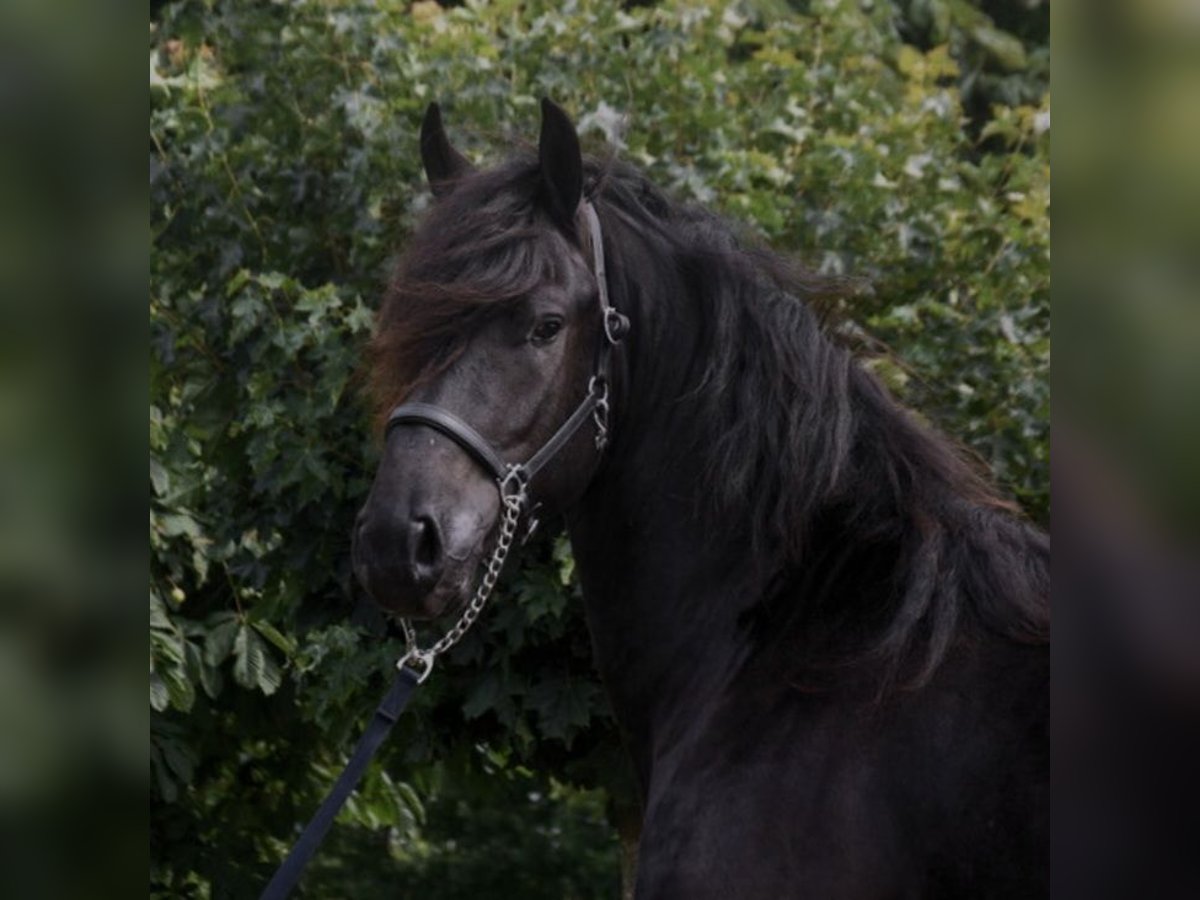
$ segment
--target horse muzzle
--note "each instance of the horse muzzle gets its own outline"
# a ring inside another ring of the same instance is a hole
[[[459,608],[465,601],[471,575],[481,553],[482,541],[488,530],[485,523],[495,520],[495,510],[465,511],[446,516],[426,504],[377,502],[373,494],[359,513],[353,530],[352,557],[354,575],[370,597],[384,609],[402,616],[419,619],[435,618]]]

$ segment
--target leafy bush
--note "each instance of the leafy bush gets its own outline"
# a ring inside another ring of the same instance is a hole
[[[870,361],[905,399],[974,448],[1036,519],[1048,514],[1049,116],[1041,8],[1004,32],[983,8],[959,1],[664,4],[624,9],[606,3],[476,2],[445,9],[432,2],[290,2],[242,4],[196,1],[160,7],[151,27],[151,520],[152,892],[179,897],[253,894],[319,800],[383,687],[399,644],[355,591],[348,569],[349,529],[373,473],[374,458],[356,372],[388,261],[427,203],[416,144],[417,122],[430,99],[440,100],[460,147],[482,162],[536,133],[538,97],[548,94],[575,114],[585,143],[621,153],[678,195],[712,205],[823,270],[858,275],[870,286],[844,305],[841,329],[875,353]],[[481,896],[519,885],[521,896],[612,896],[619,848],[609,822],[629,822],[632,794],[619,743],[593,672],[566,541],[548,532],[523,551],[483,620],[427,683],[341,822],[308,883],[313,896],[363,895],[374,885],[419,884],[430,897]],[[493,828],[511,851],[483,865],[477,852]]]

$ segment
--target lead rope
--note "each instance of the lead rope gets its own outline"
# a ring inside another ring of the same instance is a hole
[[[519,521],[527,501],[527,477],[522,467],[513,466],[499,483],[503,512],[496,544],[486,565],[483,576],[469,604],[453,627],[429,649],[421,650],[413,625],[406,619],[401,620],[407,647],[406,653],[396,664],[398,675],[361,738],[351,758],[332,789],[260,896],[260,900],[283,900],[289,896],[306,866],[332,825],[337,814],[365,772],[370,760],[388,734],[405,707],[413,691],[429,676],[436,658],[456,644],[476,621],[493,591],[513,543]]]
[[[474,596],[454,626],[429,649],[420,649],[412,624],[406,619],[401,620],[408,652],[397,663],[398,675],[375,713],[352,756],[330,792],[260,896],[260,900],[285,900],[297,883],[307,863],[323,840],[339,811],[365,772],[370,760],[388,734],[405,707],[412,693],[430,674],[435,658],[456,644],[475,622],[493,591],[515,537],[517,525],[527,501],[526,484],[520,471],[511,471],[499,485],[504,509],[496,544]]]
[[[518,487],[513,493],[506,493],[507,478],[501,485],[501,495],[504,509],[496,544],[487,563],[482,577],[470,602],[452,628],[428,649],[421,649],[412,623],[406,617],[400,620],[406,643],[406,654],[395,663],[398,670],[408,667],[416,672],[418,684],[423,683],[431,672],[436,658],[454,646],[474,624],[491,596],[514,540],[518,523],[527,499],[524,484],[518,481]]]

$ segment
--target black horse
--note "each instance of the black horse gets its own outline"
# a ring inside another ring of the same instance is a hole
[[[506,461],[526,461],[588,399],[607,334],[589,227],[595,210],[607,265],[607,300],[628,319],[628,334],[611,352],[610,414],[578,429],[527,487],[545,513],[565,512],[599,670],[633,757],[645,804],[636,888],[639,898],[818,898],[1035,897],[1046,891],[1048,846],[1048,539],[999,498],[953,443],[915,420],[822,327],[811,303],[832,285],[737,236],[718,216],[672,201],[629,166],[585,160],[567,115],[546,100],[538,151],[478,172],[448,144],[436,106],[427,113],[421,136],[422,157],[436,200],[402,257],[381,309],[371,369],[383,416],[398,402],[430,404],[458,416]],[[379,471],[354,533],[355,572],[376,602],[405,616],[432,617],[460,608],[503,512],[496,480],[452,433],[413,421],[389,430]]]

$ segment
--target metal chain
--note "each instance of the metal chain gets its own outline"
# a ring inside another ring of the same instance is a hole
[[[400,619],[406,643],[406,653],[397,663],[397,669],[414,663],[420,670],[417,683],[423,682],[432,670],[435,659],[456,644],[472,626],[482,611],[494,589],[515,537],[516,529],[528,495],[522,487],[518,492],[502,495],[504,510],[496,545],[485,567],[484,573],[472,599],[454,626],[431,647],[423,650],[419,647],[415,630],[409,619]]]
[[[588,391],[596,400],[592,416],[596,428],[595,443],[597,451],[603,452],[607,444],[608,438],[609,399],[609,387],[606,379],[593,375],[588,384]]]

